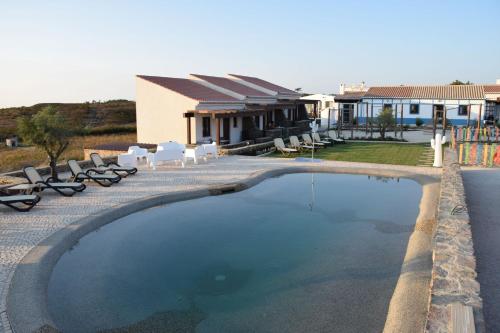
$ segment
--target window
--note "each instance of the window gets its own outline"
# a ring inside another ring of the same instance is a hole
[[[260,129],[260,116],[255,116],[255,123],[256,127]]]
[[[410,114],[419,114],[419,104],[411,104],[410,107]]]
[[[237,119],[239,119],[237,117],[233,117],[233,127],[236,128],[238,127],[238,123]]]
[[[468,114],[468,105],[459,105],[458,110],[458,115],[461,116],[467,116]]]
[[[202,133],[203,137],[207,137],[211,136],[210,123],[210,117],[203,117],[202,120]]]
[[[387,109],[391,109],[392,111],[392,104],[384,104],[383,106],[383,110]]]

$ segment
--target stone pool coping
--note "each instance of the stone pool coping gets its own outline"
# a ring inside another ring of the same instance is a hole
[[[446,148],[441,185],[440,199],[438,209],[436,234],[434,238],[433,251],[433,260],[431,296],[426,327],[426,332],[444,333],[453,331],[451,316],[452,307],[459,305],[472,307],[473,319],[476,333],[485,332],[485,328],[482,307],[482,300],[480,296],[480,286],[477,280],[476,263],[474,252],[470,220],[467,208],[465,191],[456,150]],[[466,324],[464,320],[461,324]]]
[[[265,170],[256,171],[243,180],[225,184],[206,186],[201,189],[154,195],[131,202],[122,203],[78,220],[57,231],[30,250],[18,264],[11,281],[7,298],[7,313],[12,329],[16,332],[31,332],[43,330],[56,332],[54,323],[51,318],[47,308],[47,286],[54,266],[62,254],[72,247],[80,238],[98,228],[119,218],[144,209],[168,203],[243,190],[255,185],[268,178],[289,173],[308,172],[321,172],[351,174],[358,174],[387,177],[397,177],[413,179],[423,185],[427,182],[433,183],[438,182],[437,174],[434,170],[420,174],[416,171],[420,168],[383,165],[379,166],[358,164],[354,166],[347,163],[343,166],[333,163],[310,163],[309,165],[289,166]]]

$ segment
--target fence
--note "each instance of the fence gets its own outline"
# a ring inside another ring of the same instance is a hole
[[[452,127],[450,135],[452,148],[457,150],[459,158],[459,164],[464,165],[474,165],[488,167],[500,166],[500,129],[497,127],[485,127],[481,128],[463,127]]]

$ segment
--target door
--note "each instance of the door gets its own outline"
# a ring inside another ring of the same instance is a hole
[[[223,133],[222,140],[227,141],[228,144],[230,141],[230,118],[223,118]]]
[[[435,104],[433,107],[434,111],[433,113],[433,117],[436,117],[436,122],[437,124],[441,124],[443,123],[444,111],[444,105],[440,104]]]
[[[352,104],[343,104],[342,113],[342,123],[345,124],[350,124],[351,122],[351,110],[352,110],[354,105]],[[352,105],[352,109],[351,107]]]

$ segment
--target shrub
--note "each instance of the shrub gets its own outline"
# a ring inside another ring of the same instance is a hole
[[[415,125],[418,127],[422,126],[424,123],[424,122],[421,118],[417,117],[416,117],[415,121]]]
[[[378,125],[379,129],[380,137],[385,140],[385,136],[387,129],[395,124],[395,121],[392,108],[385,108],[385,109],[381,111],[378,115],[376,119],[376,124]]]

